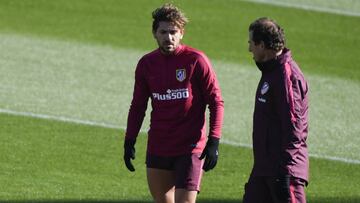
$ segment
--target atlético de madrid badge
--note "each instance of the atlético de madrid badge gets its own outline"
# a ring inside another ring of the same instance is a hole
[[[269,89],[269,84],[266,82],[264,82],[261,89],[261,94],[264,95]]]
[[[186,78],[186,69],[177,69],[176,72],[176,79],[181,82],[185,80]]]

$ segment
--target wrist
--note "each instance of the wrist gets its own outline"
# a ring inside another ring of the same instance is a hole
[[[214,145],[219,145],[219,143],[220,139],[216,137],[212,136],[208,136],[207,144],[208,143]]]
[[[125,138],[124,144],[125,148],[127,146],[132,146],[133,147],[135,145],[136,141],[136,139],[127,139]]]
[[[219,139],[211,136],[209,136],[207,141],[206,146],[209,150],[216,151],[216,155],[218,155],[219,141]]]

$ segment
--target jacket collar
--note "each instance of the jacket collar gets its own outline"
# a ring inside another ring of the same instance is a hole
[[[256,62],[256,64],[260,71],[265,72],[270,72],[276,68],[280,67],[283,64],[287,62],[291,59],[291,52],[289,49],[285,48],[284,48],[282,53],[278,56],[277,57],[264,62]]]

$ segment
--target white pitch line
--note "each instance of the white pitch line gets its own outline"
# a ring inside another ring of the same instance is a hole
[[[312,154],[311,152],[310,156],[314,158],[324,159],[328,160],[335,161],[343,162],[353,164],[360,164],[360,160],[346,159],[347,158],[337,157],[327,156],[315,154]]]
[[[101,127],[112,129],[124,129],[126,128],[122,127],[110,124],[98,122],[91,121],[65,117],[59,116],[55,116],[42,114],[38,114],[29,112],[22,112],[5,109],[0,109],[0,113],[3,113],[12,115],[30,117],[44,119],[49,120],[53,120],[71,123],[86,125]]]
[[[116,125],[99,122],[84,120],[73,118],[69,118],[60,116],[56,116],[26,112],[22,112],[6,109],[0,109],[0,113],[3,113],[12,115],[21,116],[51,120],[73,123],[92,126],[102,127],[112,129],[118,129],[123,130],[127,129],[125,127],[117,126]],[[329,160],[336,161],[353,164],[360,164],[360,160],[350,159],[339,157],[327,156],[315,154],[310,154],[311,157]],[[227,144],[232,146],[241,147],[251,148],[252,147],[250,144],[238,143],[234,142],[224,139],[222,139],[221,143]],[[141,130],[141,132],[146,132],[143,130]]]
[[[354,16],[358,17],[360,16],[360,12],[350,11],[343,10],[339,9],[322,7],[313,5],[306,5],[299,3],[293,3],[281,1],[265,0],[246,0],[244,1],[252,2],[261,3],[278,6],[284,7],[297,8],[305,10],[319,11],[320,12],[330,13],[349,16]]]
[[[355,164],[360,164],[360,160],[353,159],[349,159],[341,157],[330,156],[322,155],[311,153],[309,155],[314,158],[324,159],[333,161],[337,161],[346,163]],[[226,140],[222,140],[222,143],[230,145],[239,147],[243,147],[252,148],[252,145],[240,143],[238,143],[231,141],[224,139]]]

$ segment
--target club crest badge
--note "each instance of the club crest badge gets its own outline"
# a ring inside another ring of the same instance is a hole
[[[176,72],[176,78],[179,82],[183,82],[186,78],[186,69],[177,69]]]
[[[261,94],[264,95],[269,89],[269,84],[266,82],[264,82],[261,89]]]

